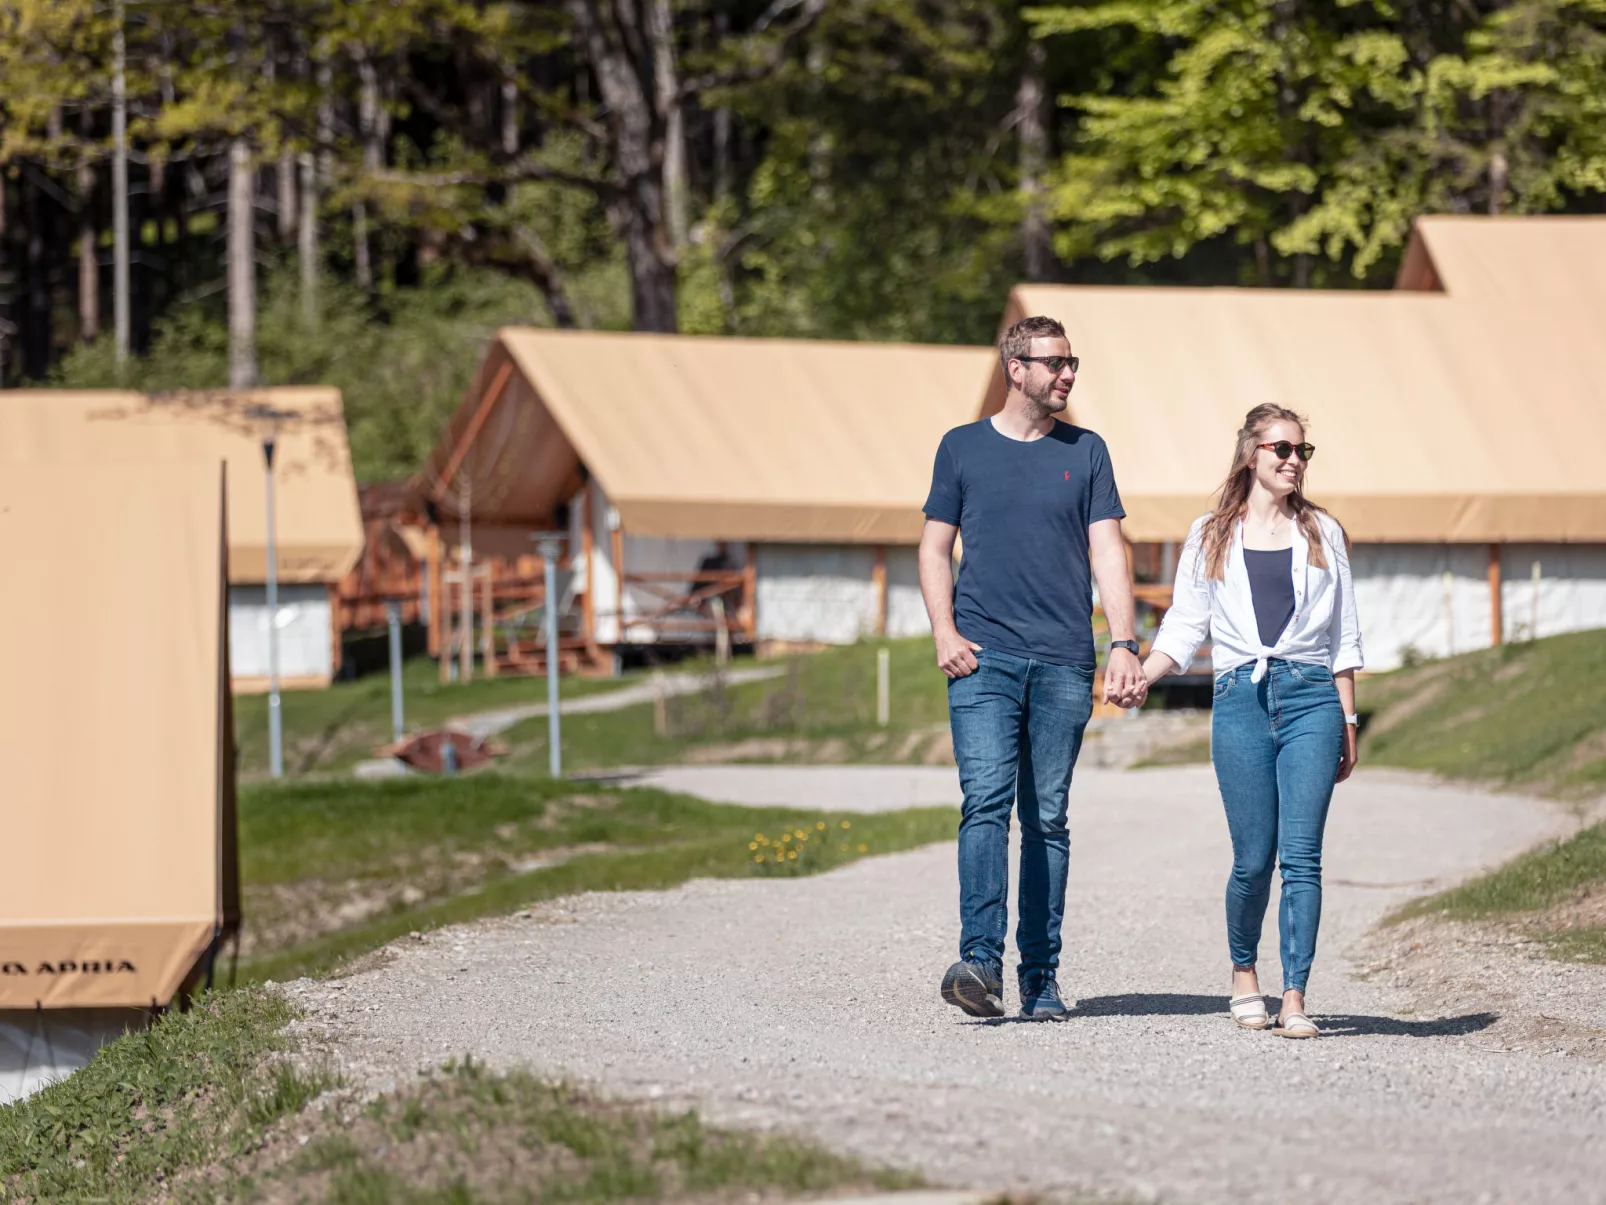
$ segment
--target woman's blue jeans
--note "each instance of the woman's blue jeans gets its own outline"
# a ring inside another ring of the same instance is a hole
[[[1250,968],[1256,962],[1274,866],[1280,864],[1282,879],[1279,928],[1284,990],[1306,990],[1320,923],[1323,833],[1344,741],[1344,717],[1332,674],[1325,666],[1273,659],[1260,683],[1251,682],[1253,666],[1245,665],[1217,677],[1213,695],[1212,758],[1230,829],[1234,858],[1226,893],[1227,932],[1233,965]]]
[[[953,742],[964,798],[958,845],[961,923],[960,957],[1002,968],[1007,919],[1008,841],[1011,809],[1018,801],[1022,837],[1016,937],[1020,955],[1018,974],[1023,983],[1032,972],[1057,969],[1068,869],[1067,800],[1072,773],[1092,709],[1092,670],[1027,659],[991,650],[980,651],[975,673],[949,681],[948,694]]]

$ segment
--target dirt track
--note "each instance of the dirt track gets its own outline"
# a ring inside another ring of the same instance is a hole
[[[717,1121],[792,1129],[871,1158],[922,1168],[934,1182],[1045,1193],[1178,1202],[1606,1201],[1606,1064],[1563,1054],[1508,1050],[1488,1039],[1494,1008],[1466,1006],[1448,1016],[1411,1014],[1404,990],[1354,979],[1345,956],[1392,905],[1574,826],[1558,805],[1434,786],[1403,776],[1363,772],[1338,792],[1329,831],[1325,920],[1309,1004],[1330,1036],[1303,1044],[1234,1029],[1226,1018],[1221,899],[1229,849],[1209,768],[1080,773],[1072,794],[1073,863],[1062,984],[1081,1003],[1067,1024],[975,1023],[939,1003],[935,985],[955,945],[955,871],[952,845],[864,862],[819,879],[695,883],[671,892],[579,897],[512,919],[433,934],[371,973],[293,988],[354,1078],[376,1087],[461,1053],[591,1083],[616,1094],[697,1104]],[[893,785],[772,769],[771,799],[854,794],[859,806],[903,804]],[[1264,987],[1276,988],[1275,925],[1267,926]]]

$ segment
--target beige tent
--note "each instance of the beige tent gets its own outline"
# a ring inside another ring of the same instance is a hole
[[[566,526],[583,627],[597,647],[681,639],[688,610],[664,602],[678,576],[707,562],[728,541],[730,565],[743,568],[745,636],[760,641],[838,641],[873,632],[915,630],[925,621],[913,564],[934,450],[944,430],[970,420],[996,355],[990,349],[618,333],[507,329],[498,333],[466,398],[419,479],[419,491],[437,504],[449,540],[467,503],[473,549],[502,556],[530,551],[529,531]]]
[[[1341,518],[1357,545],[1355,567],[1370,665],[1382,669],[1410,652],[1461,652],[1500,639],[1606,624],[1606,380],[1598,371],[1599,320],[1589,306],[1530,298],[1518,303],[1461,300],[1444,294],[1021,286],[1011,294],[1005,322],[1039,312],[1063,321],[1082,367],[1071,401],[1072,418],[1108,440],[1134,541],[1179,542],[1228,469],[1234,433],[1249,407],[1271,401],[1308,415],[1318,452],[1309,469],[1310,494]],[[1002,379],[995,376],[981,411],[990,414],[1002,403]]]
[[[266,503],[262,438],[270,428],[277,431],[275,479],[280,605],[281,673],[287,686],[327,684],[338,666],[339,632],[334,630],[330,591],[356,562],[364,542],[340,393],[327,387],[284,387],[251,391],[178,393],[154,396],[122,391],[0,390],[0,466],[46,465],[70,460],[98,463],[202,460],[229,465],[229,531],[236,686],[259,686],[266,673]],[[76,561],[74,573],[94,577],[93,563]]]
[[[1269,401],[1308,414],[1318,452],[1308,476],[1312,495],[1340,515],[1355,540],[1367,542],[1606,541],[1606,381],[1591,360],[1599,339],[1597,319],[1586,310],[1561,304],[1497,305],[1418,295],[1274,290],[1091,288],[1022,286],[1012,292],[1006,322],[1034,312],[1063,320],[1083,366],[1070,402],[1074,420],[1099,432],[1109,442],[1134,541],[1181,540],[1227,471],[1235,431],[1249,407]],[[992,383],[984,413],[1002,404],[1001,377]]]
[[[994,356],[983,348],[512,329],[501,330],[481,370],[480,379],[425,468],[424,479],[450,516],[457,513],[459,475],[467,470],[473,515],[489,523],[542,524],[580,487],[582,465],[605,492],[626,531],[641,535],[768,541],[884,542],[918,540],[932,449],[944,430],[969,418]]]
[[[1606,297],[1606,218],[1589,216],[1457,216],[1427,216],[1416,220],[1395,285],[1402,290],[1446,292],[1456,299],[1507,302],[1600,300]]]
[[[0,682],[0,765],[4,765],[8,867],[0,882],[0,1009],[149,1007],[168,1003],[239,914],[234,837],[234,777],[227,646],[225,507],[220,463],[83,464],[59,461],[46,466],[13,466],[0,473],[0,556],[10,583],[0,595],[0,629],[8,633],[8,664]]]

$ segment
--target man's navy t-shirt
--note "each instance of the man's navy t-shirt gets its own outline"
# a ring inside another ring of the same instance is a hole
[[[1092,522],[1124,516],[1105,444],[1096,433],[1060,421],[1041,439],[1019,442],[999,432],[988,418],[948,431],[938,448],[925,515],[961,528],[962,554],[954,600],[955,625],[961,636],[984,648],[1056,664],[1092,667],[1096,663],[1091,628],[1091,582],[1087,529]]]

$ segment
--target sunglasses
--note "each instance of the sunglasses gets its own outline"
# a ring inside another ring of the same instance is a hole
[[[1053,375],[1057,375],[1068,365],[1073,373],[1077,372],[1079,367],[1079,357],[1073,355],[1068,357],[1062,356],[1016,356],[1011,358],[1024,363],[1042,363]]]
[[[1297,454],[1300,461],[1309,462],[1315,451],[1314,445],[1307,442],[1296,444],[1284,440],[1273,443],[1264,443],[1257,445],[1258,449],[1270,449],[1279,460],[1286,460],[1292,455]]]

